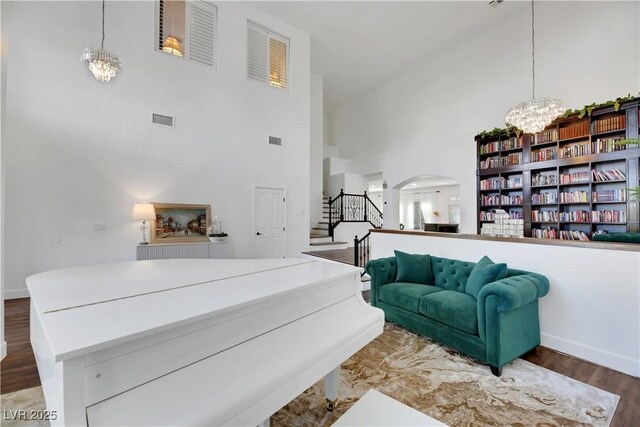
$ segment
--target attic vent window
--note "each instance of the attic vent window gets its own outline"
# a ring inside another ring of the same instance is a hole
[[[283,89],[288,88],[289,78],[289,39],[252,22],[248,22],[248,49],[247,54],[248,58],[247,77],[250,79]]]
[[[217,8],[206,1],[164,0],[158,0],[158,32],[157,47],[158,51],[205,65],[217,69]]]

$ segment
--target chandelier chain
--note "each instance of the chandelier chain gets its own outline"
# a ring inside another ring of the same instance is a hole
[[[534,4],[534,0],[532,0],[531,4],[532,14],[532,78],[533,76],[532,81],[533,82],[532,87],[532,98],[535,99],[535,21]]]
[[[104,49],[105,29],[105,1],[103,0],[102,3],[102,32],[101,49]]]

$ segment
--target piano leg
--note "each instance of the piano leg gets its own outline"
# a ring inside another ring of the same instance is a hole
[[[336,402],[337,402],[339,386],[340,376],[340,366],[337,367],[325,376],[325,394],[326,398],[327,410],[331,412],[335,407]]]

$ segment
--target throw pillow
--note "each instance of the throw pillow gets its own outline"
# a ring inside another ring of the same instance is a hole
[[[397,269],[396,282],[406,282],[423,284],[434,285],[434,280],[431,265],[430,255],[410,254],[395,250],[395,254],[397,265]]]
[[[474,267],[469,276],[465,289],[465,293],[477,298],[482,287],[489,283],[505,278],[507,273],[507,265],[504,263],[495,264],[489,257],[484,256]]]

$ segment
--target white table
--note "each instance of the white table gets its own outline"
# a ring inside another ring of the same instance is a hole
[[[447,425],[426,415],[373,389],[371,389],[361,398],[341,417],[332,426],[366,426],[370,427],[381,426],[445,426]]]

